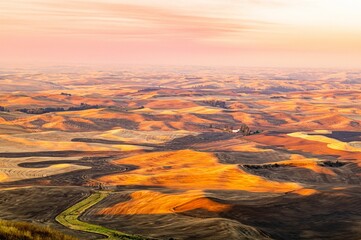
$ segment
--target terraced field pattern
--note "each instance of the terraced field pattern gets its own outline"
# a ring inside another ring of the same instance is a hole
[[[134,67],[104,70],[73,67],[44,70],[10,69],[0,71],[0,219],[22,221],[48,226],[79,239],[210,239],[361,239],[361,81],[361,72],[346,70],[207,68],[170,67],[166,68]]]

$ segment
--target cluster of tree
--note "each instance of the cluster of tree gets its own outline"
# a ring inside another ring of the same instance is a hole
[[[65,109],[60,107],[55,108],[53,107],[48,107],[44,108],[40,108],[26,109],[28,108],[17,109],[17,111],[18,111],[29,114],[41,114],[53,112],[58,112],[65,111]]]
[[[0,106],[0,112],[9,112],[9,109],[6,108],[2,106]]]
[[[354,79],[348,79],[340,83],[347,84],[361,84],[361,78],[356,78]]]
[[[112,106],[106,107],[109,109],[119,110],[127,112],[129,111],[142,109],[146,108],[142,105],[138,106],[130,107],[124,107]]]
[[[240,133],[241,133],[245,136],[250,135],[250,128],[245,124],[241,124],[239,128],[237,129],[232,129],[233,133],[235,130],[238,131]]]
[[[262,132],[261,130],[256,130],[254,131],[250,131],[250,134],[248,135],[258,134]]]
[[[199,84],[201,85],[196,85],[191,88],[195,89],[217,89],[220,87],[213,85],[205,85]]]
[[[261,131],[259,130],[254,130],[256,131],[250,130],[250,129],[246,124],[242,123],[242,124],[236,126],[232,125],[228,125],[210,124],[209,127],[212,128],[219,129],[224,131],[229,132],[240,134],[241,134],[244,136],[246,136],[261,133]]]
[[[246,168],[249,169],[269,169],[283,167],[290,166],[288,165],[283,165],[275,163],[276,164],[256,164],[252,165],[246,164],[242,166]]]
[[[327,161],[319,162],[318,165],[325,167],[341,167],[347,164],[344,162],[339,161],[337,160],[336,162],[332,161]]]
[[[203,101],[203,103],[213,107],[217,107],[221,108],[228,109],[228,108],[225,101],[215,100],[205,100],[207,101]]]
[[[26,108],[18,109],[16,110],[27,114],[41,114],[53,112],[73,111],[85,110],[90,109],[96,109],[101,108],[104,106],[96,105],[91,105],[84,103],[82,103],[78,106],[66,108],[60,107],[55,107],[37,108],[30,109]]]
[[[186,80],[200,80],[204,78],[201,77],[185,77]]]
[[[161,89],[160,85],[159,87],[151,87],[138,90],[138,92],[149,92],[156,91],[160,89]]]
[[[281,92],[290,92],[299,91],[299,89],[291,87],[283,86],[270,86],[272,87],[267,87],[269,88],[265,89],[266,91]]]
[[[274,99],[287,99],[287,97],[283,96],[272,96],[269,98]]]
[[[248,169],[269,169],[283,167],[294,167],[294,165],[292,164],[280,164],[274,163],[276,164],[256,164],[252,165],[248,164],[242,166]],[[322,161],[317,164],[323,167],[341,167],[347,164],[348,163],[342,162],[338,161]]]
[[[257,89],[245,86],[240,86],[242,87],[239,87],[237,92],[246,93],[251,93],[255,91],[257,91]]]

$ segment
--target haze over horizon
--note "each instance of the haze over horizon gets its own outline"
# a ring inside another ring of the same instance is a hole
[[[50,0],[14,0],[0,2],[0,59],[0,63],[13,64],[43,63],[60,64],[73,64],[77,63],[94,64],[152,64],[238,66],[279,67],[334,67],[357,68],[361,59],[361,2],[354,0],[300,0],[296,1],[274,0],[230,0],[226,1],[216,0],[200,0],[173,2],[162,0],[147,1],[143,0],[110,0],[76,1],[66,0],[61,2]]]

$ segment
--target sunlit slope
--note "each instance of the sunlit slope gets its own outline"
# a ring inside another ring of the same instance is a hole
[[[304,132],[296,132],[288,134],[288,136],[305,139],[307,140],[319,142],[324,143],[326,143],[329,148],[331,149],[344,151],[353,152],[361,152],[361,148],[353,146],[348,143],[337,140],[326,136],[313,134],[311,135]]]
[[[286,149],[293,151],[300,151],[306,153],[310,153],[318,155],[331,156],[335,156],[339,159],[344,160],[351,160],[360,163],[361,155],[360,149],[355,142],[348,143],[344,142],[325,136],[320,133],[323,133],[319,131],[308,134],[304,132],[296,132],[288,134],[284,134],[272,135],[263,134],[245,137],[248,139],[255,142],[267,145],[274,146],[280,146]]]
[[[11,126],[23,127],[30,130],[35,131],[43,130],[44,131],[50,130],[71,131],[104,131],[111,130],[115,128],[119,128],[131,130],[148,131],[169,131],[180,130],[197,131],[204,130],[205,126],[210,127],[208,125],[217,123],[217,120],[209,120],[206,116],[221,113],[219,109],[211,108],[206,108],[200,106],[198,107],[179,109],[165,109],[161,110],[157,109],[143,109],[127,111],[101,108],[102,109],[93,109],[78,111],[73,111],[55,112],[35,115],[31,114],[10,113],[15,117],[11,119],[0,118],[0,124]]]
[[[253,192],[287,192],[302,188],[300,184],[289,182],[280,182],[270,181],[261,177],[244,172],[234,165],[224,165],[219,163],[217,158],[213,154],[188,150],[180,150],[182,151],[163,152],[149,153],[118,160],[113,163],[118,164],[130,164],[138,166],[139,169],[126,173],[101,177],[99,180],[107,184],[116,185],[132,185],[155,186],[160,186],[178,189],[208,189],[231,190],[243,190]]]
[[[108,98],[91,97],[83,95],[81,91],[66,91],[66,94],[61,94],[66,90],[58,91],[60,90],[53,91],[49,90],[40,92],[35,91],[33,92],[24,90],[26,91],[21,92],[17,92],[4,94],[0,94],[0,100],[2,105],[7,107],[13,110],[20,108],[34,108],[43,107],[57,107],[78,106],[82,103],[86,103],[90,105],[109,106],[114,106],[115,102]],[[21,84],[21,81],[18,82]]]
[[[98,212],[101,214],[107,214],[111,215],[122,214],[166,214],[178,212],[184,212],[193,210],[198,209],[203,209],[212,212],[221,212],[229,209],[231,205],[216,202],[206,197],[202,191],[196,190],[191,190],[183,193],[175,194],[164,194],[159,192],[149,191],[136,191],[131,194],[131,200],[124,202],[118,203],[112,206],[103,209]]]
[[[8,178],[6,174],[2,172],[0,172],[0,182],[1,182],[7,179]]]
[[[316,173],[332,175],[336,175],[331,169],[324,167],[320,166],[318,163],[319,160],[315,158],[305,158],[304,156],[295,154],[290,156],[292,157],[288,160],[275,162],[276,163],[271,163],[269,164],[274,164],[290,166],[299,168],[303,168],[308,169]]]
[[[21,118],[12,121],[4,122],[4,124],[13,125],[24,127],[31,129],[37,130],[41,129],[46,130],[52,130],[73,131],[77,131],[85,129],[89,129],[96,128],[95,123],[89,120],[77,117],[65,117],[54,114],[43,114],[41,115],[37,115],[33,116],[31,115]]]

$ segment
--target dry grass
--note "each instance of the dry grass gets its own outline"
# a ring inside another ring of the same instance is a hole
[[[24,222],[19,222],[0,220],[0,239],[9,240],[76,240],[77,238],[63,234],[47,226],[43,226]]]

